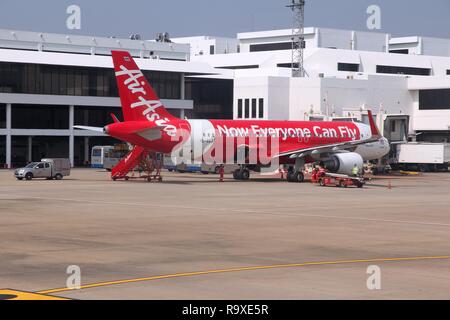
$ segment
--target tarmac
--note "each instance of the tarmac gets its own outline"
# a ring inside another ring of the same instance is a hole
[[[137,180],[111,182],[109,173],[96,169],[73,169],[71,176],[59,181],[38,180],[16,181],[11,171],[0,170],[0,288],[18,291],[0,291],[0,298],[24,293],[44,297],[54,296],[73,299],[450,299],[450,173],[427,173],[417,176],[377,177],[362,189],[352,188],[322,187],[308,183],[289,183],[276,177],[255,176],[249,181],[234,181],[229,174],[221,184],[217,175],[165,173],[162,183]],[[81,289],[67,289],[67,281],[73,274],[67,273],[68,266],[76,266],[81,272]]]

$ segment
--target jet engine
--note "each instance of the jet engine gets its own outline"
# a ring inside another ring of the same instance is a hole
[[[338,153],[334,154],[328,159],[321,162],[321,165],[331,172],[341,174],[350,175],[355,164],[357,165],[361,173],[363,168],[363,158],[358,153],[350,152],[348,153]]]

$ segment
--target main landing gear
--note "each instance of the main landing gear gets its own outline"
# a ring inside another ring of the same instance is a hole
[[[287,181],[290,182],[297,182],[299,183],[304,182],[304,175],[302,171],[297,171],[297,172],[292,169],[291,168],[288,172],[287,177]]]
[[[287,175],[287,181],[290,182],[295,182],[299,183],[304,182],[304,176],[303,171],[305,164],[305,162],[303,158],[296,158],[295,165],[290,167],[289,167]]]
[[[243,181],[249,180],[250,176],[250,172],[247,168],[243,167],[241,167],[241,168],[234,171],[233,174],[233,178],[236,180],[245,180]]]

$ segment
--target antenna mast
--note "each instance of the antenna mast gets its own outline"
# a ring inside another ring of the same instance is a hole
[[[305,4],[305,0],[292,0],[292,4],[286,7],[291,8],[293,15],[292,38],[292,63],[291,61],[292,75],[294,77],[305,77],[304,62],[304,50],[305,46],[304,35],[304,22]]]

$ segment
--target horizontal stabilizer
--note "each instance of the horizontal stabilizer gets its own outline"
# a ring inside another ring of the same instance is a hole
[[[115,123],[119,123],[120,122],[114,113],[112,113],[110,114],[114,122]]]
[[[99,127],[83,126],[72,126],[76,129],[86,130],[91,131],[97,132],[104,133],[104,129],[103,127]]]

